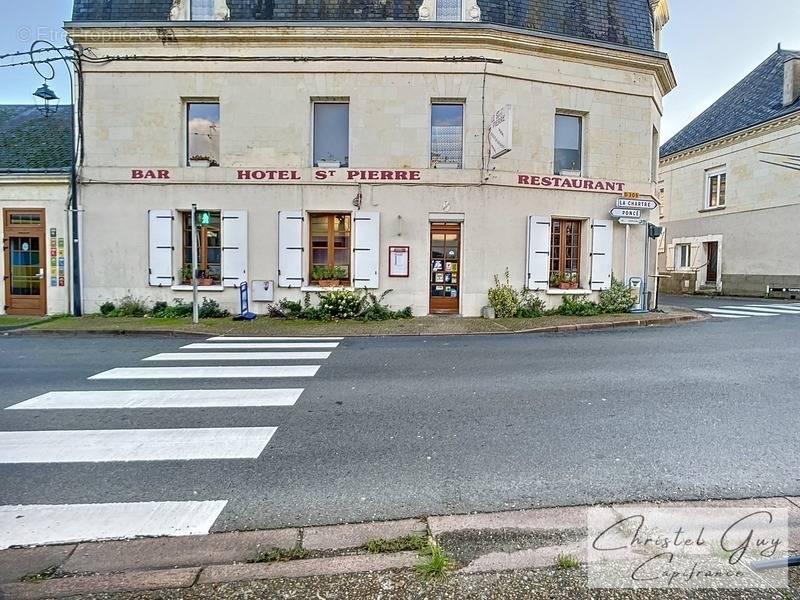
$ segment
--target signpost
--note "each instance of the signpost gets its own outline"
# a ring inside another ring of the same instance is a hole
[[[632,225],[637,226],[644,225],[648,222],[644,219],[635,218],[627,217],[623,217],[618,219],[619,224],[625,225],[627,226]]]
[[[610,211],[610,215],[615,218],[633,218],[637,219],[641,218],[641,210],[637,209],[615,208]]]
[[[192,285],[192,296],[193,300],[192,307],[192,320],[193,324],[198,324],[199,320],[198,291],[198,272],[197,221],[196,222],[197,214],[196,204],[193,203],[191,207],[191,237]]]
[[[637,209],[652,210],[656,209],[658,205],[656,201],[652,200],[644,200],[634,199],[618,198],[616,202],[616,208],[622,208]]]
[[[628,274],[627,261],[630,229],[630,225],[637,226],[649,225],[645,230],[644,267],[644,278],[630,278],[640,282],[640,293],[639,310],[644,311],[649,310],[647,295],[647,284],[649,260],[649,252],[651,229],[647,220],[640,217],[643,210],[649,211],[656,209],[658,204],[655,200],[647,199],[640,199],[640,194],[635,192],[625,192],[623,196],[616,199],[616,207],[609,212],[611,216],[618,219],[618,223],[625,226],[624,277],[624,281],[629,281]]]

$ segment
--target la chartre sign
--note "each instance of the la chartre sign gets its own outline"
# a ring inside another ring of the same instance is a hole
[[[143,168],[130,170],[130,180],[144,182],[201,183],[289,184],[293,183],[322,184],[372,183],[378,184],[474,183],[477,171],[441,169],[355,169],[343,168],[325,169],[321,168],[283,169],[214,168],[204,169],[183,169]],[[505,172],[494,172],[487,183],[495,185],[569,191],[622,194],[626,184],[618,181],[549,175],[533,175]],[[203,175],[201,180],[187,175],[187,171],[192,175]]]

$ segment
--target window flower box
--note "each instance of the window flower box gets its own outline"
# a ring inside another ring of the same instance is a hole
[[[574,177],[578,178],[581,177],[581,170],[563,169],[559,172],[559,175],[567,177]]]
[[[340,161],[328,160],[321,160],[316,163],[319,168],[340,168],[341,166]]]
[[[192,167],[203,168],[207,168],[211,166],[211,158],[207,156],[195,155],[189,158],[189,166]]]

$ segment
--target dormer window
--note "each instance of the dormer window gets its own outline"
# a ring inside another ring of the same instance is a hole
[[[214,20],[214,0],[189,0],[190,4],[190,19],[193,21],[209,21]]]
[[[435,11],[435,21],[447,21],[454,22],[463,21],[461,0],[436,0]]]

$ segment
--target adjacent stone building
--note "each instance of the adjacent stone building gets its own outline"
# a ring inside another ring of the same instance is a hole
[[[3,284],[0,288],[0,314],[52,314],[69,312],[69,297],[67,207],[68,202],[71,141],[70,128],[71,106],[62,106],[53,114],[45,117],[32,105],[0,105],[0,232],[3,242],[3,254],[0,269]]]
[[[796,227],[800,220],[800,52],[780,48],[661,148],[661,187],[666,233],[660,255],[660,269],[672,277],[662,280],[662,291],[762,296],[774,288],[788,290],[777,293],[796,297],[800,282],[800,238]]]
[[[83,294],[86,311],[129,294],[157,302],[190,297],[191,205],[196,204],[201,294],[237,309],[239,284],[250,283],[252,311],[264,312],[268,302],[335,287],[395,290],[386,300],[394,306],[411,305],[415,313],[479,314],[494,276],[509,269],[513,285],[534,289],[552,306],[568,293],[594,298],[616,277],[643,275],[644,227],[634,227],[626,243],[624,230],[608,214],[623,193],[654,197],[662,97],[676,85],[667,57],[658,51],[658,35],[668,16],[665,0],[485,1],[459,0],[320,2],[233,0],[77,0],[66,30],[84,48],[84,160],[79,172],[83,246]]]

